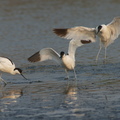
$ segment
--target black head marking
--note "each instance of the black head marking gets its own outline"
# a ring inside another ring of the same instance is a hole
[[[27,78],[22,74],[22,70],[19,68],[15,68],[14,71],[16,70],[20,71],[19,72],[23,77],[24,78],[27,80]]]
[[[19,68],[15,68],[14,71],[17,70],[21,73],[19,74],[22,74],[22,70]]]
[[[60,58],[62,58],[65,53],[66,52],[61,51],[60,54]]]
[[[98,29],[101,29],[102,27],[102,25],[100,25],[99,24]]]
[[[99,24],[97,33],[100,33],[98,32],[102,29],[102,25],[100,25]]]

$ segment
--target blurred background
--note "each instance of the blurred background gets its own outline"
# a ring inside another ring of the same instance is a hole
[[[119,0],[105,0],[107,1],[102,0],[98,1],[94,0],[88,1],[90,0],[57,0],[59,1],[53,0],[19,0],[4,0],[6,1],[1,0],[0,3],[0,55],[2,56],[6,56],[10,58],[19,66],[23,65],[24,66],[28,65],[27,58],[30,56],[34,53],[41,49],[45,47],[50,47],[54,48],[57,52],[63,51],[67,52],[69,40],[64,39],[60,38],[53,33],[53,28],[68,28],[78,26],[95,27],[101,24],[107,24],[112,21],[113,17],[119,16],[120,6],[119,8],[120,2]],[[99,43],[97,37],[97,42],[92,44],[90,44],[83,46],[77,50],[76,57],[77,62],[80,62],[80,64],[87,64],[85,63],[93,64],[97,53],[99,48]],[[119,49],[119,40],[120,39],[116,40],[114,44],[110,45],[107,52],[108,58],[109,59],[113,62],[118,62],[120,54]],[[103,51],[100,58],[103,58],[104,54],[104,51]]]

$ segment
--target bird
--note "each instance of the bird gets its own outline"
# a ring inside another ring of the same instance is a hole
[[[74,72],[75,79],[77,79],[77,78],[75,70],[75,53],[77,48],[85,44],[91,43],[94,39],[95,36],[93,35],[91,31],[87,33],[91,33],[90,36],[85,34],[81,37],[83,38],[81,40],[80,38],[76,40],[74,39],[70,40],[68,48],[68,52],[67,54],[63,51],[60,52],[60,54],[57,52],[52,48],[44,48],[39,51],[35,53],[31,56],[28,59],[29,62],[40,62],[48,60],[52,60],[59,64],[60,65],[64,68],[67,75],[65,78],[65,79],[69,79],[68,70],[73,70]],[[60,30],[56,29],[58,30],[57,33],[58,34],[61,36],[63,36],[63,33],[65,37],[66,30],[64,29]]]
[[[10,59],[6,57],[0,57],[0,71],[12,74],[13,75],[18,74],[22,75],[26,80],[27,78],[26,79],[22,73],[22,70],[20,68],[16,68],[14,62]],[[2,77],[0,79],[2,83],[3,81],[6,86],[7,82],[3,79],[2,78]],[[2,74],[0,75],[2,76]]]
[[[114,42],[115,39],[117,39],[120,33],[120,17],[119,16],[114,18],[113,19],[109,24],[106,24],[108,25],[102,24],[96,27],[96,33],[99,38],[100,42],[100,45],[99,50],[96,57],[96,61],[97,61],[101,50],[104,45],[105,51],[104,61],[105,59],[106,61],[106,55],[107,47]]]

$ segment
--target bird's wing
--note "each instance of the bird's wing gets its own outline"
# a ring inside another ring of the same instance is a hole
[[[61,61],[60,56],[54,49],[50,48],[43,48],[43,49],[37,52],[30,57],[29,56],[28,61],[33,62],[38,62],[39,61],[40,62],[48,60],[52,60],[58,63],[59,64],[61,64]]]
[[[111,36],[114,41],[119,35],[120,33],[120,17],[115,17],[112,21],[112,22],[107,25],[108,27],[109,29],[110,27],[111,32]]]
[[[5,66],[9,67],[13,66],[11,67],[15,67],[15,64],[12,62],[13,61],[6,57],[0,57],[0,63]]]
[[[82,40],[89,41],[90,39],[91,42],[95,42],[96,40],[96,35],[95,28],[91,28],[80,26],[78,27],[69,28],[63,29],[53,29],[54,33],[63,38],[75,40]]]

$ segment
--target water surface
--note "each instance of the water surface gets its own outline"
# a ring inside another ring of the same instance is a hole
[[[99,42],[97,38],[96,43],[89,44],[77,49],[76,56],[76,63],[77,83],[77,87],[75,83],[73,71],[69,71],[70,77],[69,84],[65,79],[64,81],[65,74],[63,69],[52,61],[48,61],[40,63],[29,63],[26,59],[34,53],[45,47],[50,47],[54,48],[58,52],[64,51],[67,53],[68,46],[69,40],[62,39],[55,35],[52,30],[54,28],[67,28],[77,26],[95,27],[101,24],[106,24],[112,21],[115,16],[119,16],[120,6],[120,0],[103,0],[99,1],[93,0],[57,0],[34,0],[7,0],[3,1],[1,0],[0,3],[0,52],[1,56],[6,56],[13,60],[17,66],[23,69],[23,73],[29,80],[25,80],[19,75],[14,76],[7,74],[3,74],[2,77],[4,79],[9,83],[4,88],[2,84],[0,87],[0,117],[2,120],[6,120],[10,119],[15,120],[21,120],[25,119],[34,120],[67,120],[65,119],[74,120],[89,120],[120,120],[120,97],[119,93],[120,89],[120,81],[119,77],[120,65],[120,47],[119,49],[120,44],[119,40],[120,38],[116,39],[114,43],[109,46],[107,50],[107,63],[103,65],[104,49],[101,53],[99,59],[98,64],[95,63],[95,58],[99,48]]]

